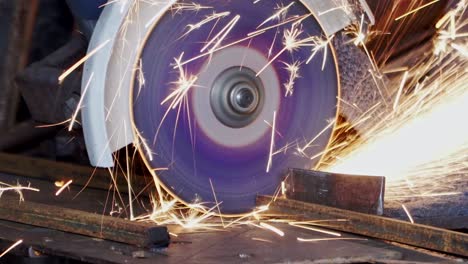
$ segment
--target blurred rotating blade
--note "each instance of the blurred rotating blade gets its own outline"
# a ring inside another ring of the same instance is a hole
[[[169,170],[157,172],[158,177],[166,189],[186,203],[203,202],[206,207],[218,206],[223,214],[237,214],[247,212],[255,207],[256,194],[275,194],[289,168],[315,168],[330,139],[337,110],[337,99],[339,92],[338,74],[333,48],[329,45],[315,51],[313,45],[285,49],[286,35],[297,34],[297,40],[315,36],[316,40],[325,39],[325,35],[318,21],[301,1],[293,1],[287,7],[280,1],[197,1],[196,8],[191,1],[177,1],[154,25],[142,47],[140,59],[140,76],[135,79],[132,95],[133,121],[139,135],[146,144],[147,150],[142,150],[147,164],[153,172],[163,167]],[[307,63],[314,52],[315,56]]]

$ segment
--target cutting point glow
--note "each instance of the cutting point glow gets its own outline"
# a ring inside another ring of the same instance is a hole
[[[338,173],[387,176],[387,198],[447,196],[461,194],[456,191],[457,184],[468,172],[468,124],[466,116],[468,112],[468,76],[467,71],[468,61],[463,51],[468,48],[467,34],[463,30],[467,22],[465,12],[467,3],[461,0],[460,3],[437,23],[438,35],[434,39],[433,56],[411,68],[405,72],[399,87],[395,92],[393,108],[389,114],[373,116],[372,114],[362,117],[373,121],[362,133],[363,141],[350,143],[346,149],[337,151],[333,155],[337,161],[327,165],[326,170]]]
[[[449,97],[433,107],[429,112],[422,114],[394,127],[390,124],[390,128],[383,130],[367,143],[359,147],[330,168],[330,171],[340,173],[368,175],[385,175],[388,181],[401,181],[414,170],[421,167],[458,153],[462,149],[468,149],[468,123],[461,120],[468,111],[468,90],[464,89],[460,93]],[[468,78],[462,78],[455,85],[460,87],[466,85]]]

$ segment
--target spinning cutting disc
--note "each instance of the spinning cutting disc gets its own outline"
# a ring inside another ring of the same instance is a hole
[[[135,74],[132,96],[133,119],[136,130],[148,148],[142,152],[150,169],[169,168],[158,173],[158,177],[167,190],[187,203],[202,201],[208,207],[219,206],[223,214],[235,214],[247,212],[255,207],[255,198],[257,194],[273,195],[290,168],[314,168],[328,144],[332,132],[329,123],[336,118],[339,84],[336,64],[331,46],[327,46],[316,53],[310,63],[306,63],[313,53],[312,48],[308,46],[285,50],[284,33],[292,28],[292,22],[280,23],[289,19],[310,14],[309,8],[300,1],[287,1],[293,4],[278,17],[270,18],[283,6],[281,1],[203,1],[197,1],[198,9],[191,9],[192,1],[179,1],[165,12],[154,24],[141,48],[139,73]],[[300,20],[297,28],[302,32],[298,38],[314,36],[325,39],[324,32],[316,18],[311,15]],[[299,65],[298,78],[292,78],[287,65]],[[251,33],[260,29],[266,29],[253,37]],[[209,20],[215,14],[223,14],[220,18]],[[292,90],[286,88],[291,82],[295,83]]]

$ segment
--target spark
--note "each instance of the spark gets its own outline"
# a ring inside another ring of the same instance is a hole
[[[390,199],[398,199],[411,198],[420,197],[424,198],[433,197],[452,196],[456,196],[462,194],[462,192],[448,192],[444,193],[440,193],[424,194],[418,195],[400,196],[391,196]]]
[[[105,41],[98,46],[96,48],[89,52],[81,59],[73,65],[62,74],[60,75],[58,79],[59,83],[61,83],[74,71],[84,63],[107,45],[110,41],[110,39],[109,39]]]
[[[23,243],[23,240],[19,240],[16,242],[8,248],[2,253],[0,254],[0,258],[2,258],[4,256],[13,249],[22,243]]]
[[[205,19],[204,19],[199,22],[195,24],[188,24],[187,26],[188,30],[181,36],[183,37],[189,34],[194,31],[199,29],[203,26],[215,20],[219,21],[219,19],[223,18],[230,15],[232,13],[228,12],[224,12],[220,13],[214,13],[211,15],[205,17]]]
[[[221,221],[223,226],[225,226],[224,223],[224,222],[221,212],[219,205],[216,194],[211,178],[209,180],[211,189],[212,189],[213,194],[215,201]]]
[[[259,29],[256,30],[247,34],[249,36],[257,35],[265,32],[272,29],[276,29],[281,26],[284,25],[294,22],[293,25],[297,25],[298,24],[305,19],[310,16],[312,15],[308,14],[307,15],[291,17],[274,25]]]
[[[201,214],[200,214],[196,211],[195,211],[186,218],[182,218],[182,219],[175,215],[171,213],[168,214],[174,219],[174,220],[177,224],[187,229],[189,229],[198,228],[203,226],[201,223],[207,219],[211,217],[215,216],[215,214],[211,212],[211,208],[208,212]]]
[[[284,237],[284,235],[285,235],[283,231],[269,224],[262,222],[261,221],[260,226],[275,233],[279,236]]]
[[[432,1],[415,9],[412,10],[396,18],[395,21],[401,20],[401,19],[406,17],[407,16],[415,13],[419,11],[436,3],[437,2],[439,2],[439,0],[436,0]]]
[[[125,147],[126,159],[126,166],[127,170],[125,174],[124,172],[124,178],[125,176],[127,182],[128,196],[128,202],[130,214],[130,221],[134,221],[135,215],[134,217],[133,201],[132,197],[133,191],[131,178],[130,171],[131,167],[130,166],[128,146]],[[123,130],[126,131],[126,129]]]
[[[323,220],[317,220],[303,221],[299,221],[289,222],[289,223],[298,225],[322,225],[319,223],[337,222],[349,222],[349,220],[347,219],[325,219]]]
[[[134,143],[134,145],[137,149],[138,148],[141,146],[142,146],[142,148],[147,155],[148,159],[151,161],[153,161],[154,157],[153,158],[153,153],[146,140],[140,133],[136,128],[137,127],[133,126],[133,131],[134,131],[136,135],[136,139]]]
[[[64,190],[72,184],[73,180],[70,180],[66,183],[62,185],[64,186],[60,186],[62,187],[58,190],[57,191],[55,194],[55,196],[59,196]]]
[[[257,241],[269,243],[273,243],[273,241],[266,239],[253,237],[252,240]]]
[[[299,17],[294,17],[278,24],[276,25],[261,29],[258,30],[247,34],[247,37],[236,40],[223,46],[221,46],[213,50],[208,51],[197,56],[191,58],[187,60],[180,63],[180,66],[183,66],[194,61],[211,55],[216,52],[238,44],[252,39],[260,35],[265,33],[267,31],[278,27],[281,25],[287,24],[293,22],[297,23],[310,16],[310,14]],[[178,68],[174,65],[174,69]]]
[[[402,207],[409,219],[412,224],[413,224],[415,223],[412,216],[411,215],[409,211],[405,205],[403,204],[402,203]]]
[[[370,31],[368,27],[365,27],[366,23],[364,14],[363,13],[359,22],[353,24],[345,28],[345,34],[351,37],[351,43],[358,47],[362,47],[370,62],[373,68],[368,70],[372,75],[374,79],[377,75],[381,79],[382,74],[374,58],[371,53],[367,47],[366,43],[374,36],[381,33],[377,31]],[[379,89],[379,92],[382,98],[384,98],[383,94],[379,86],[379,84],[376,80],[376,84]]]
[[[234,46],[245,41],[252,39],[258,35],[259,35],[262,33],[258,33],[257,35],[251,35],[247,37],[235,41],[220,47],[219,47],[216,49],[208,51],[199,55],[186,60],[187,61],[180,62],[180,65],[173,66],[175,70],[178,66],[183,66],[187,64],[197,60],[203,58],[207,56],[211,56],[214,53],[221,50],[225,49],[229,47]]]
[[[301,155],[307,156],[305,153],[306,150],[312,147],[316,140],[327,131],[333,127],[335,125],[336,121],[331,121],[333,122],[329,122],[329,124],[321,131],[311,140],[303,147],[301,148],[297,148],[298,153],[303,154]]]
[[[82,94],[74,112],[70,120],[68,131],[70,132],[72,131],[78,115],[82,107],[83,102],[87,94],[88,88],[89,88],[94,76],[94,71],[90,76],[88,81]]]
[[[440,29],[447,21],[452,20],[452,18],[454,14],[454,12],[452,11],[447,12],[440,20],[439,18],[439,20],[436,24],[436,26],[435,24],[436,29]]]
[[[309,64],[310,62],[316,55],[319,51],[323,51],[322,69],[322,71],[325,69],[326,61],[328,53],[328,49],[327,48],[334,36],[331,37],[327,39],[323,39],[323,38],[316,36],[314,36],[309,38],[310,44],[304,45],[302,46],[311,46],[312,48],[312,53],[306,62],[306,64]]]
[[[280,20],[282,16],[283,17],[286,16],[287,13],[291,6],[292,6],[296,3],[295,2],[291,2],[288,6],[277,5],[277,8],[275,9],[279,10],[271,16],[265,20],[258,26],[257,25],[257,29],[268,23],[274,20]]]
[[[285,181],[282,181],[281,184],[281,193],[282,197],[286,197],[287,190]]]
[[[266,170],[267,173],[269,173],[271,169],[273,161],[274,149],[275,143],[276,125],[276,117],[277,113],[278,112],[274,111],[273,116],[273,122],[271,132],[272,130],[271,134],[270,147],[267,165]]]
[[[71,119],[67,119],[67,120],[60,122],[52,124],[42,125],[37,125],[36,128],[48,128],[52,127],[61,126],[67,124],[71,121]]]
[[[464,46],[454,43],[453,43],[450,45],[462,55],[467,58],[468,58],[468,47],[466,45]]]
[[[363,30],[364,26],[364,15],[361,16],[361,21],[359,24],[359,29],[356,34],[355,38],[353,42],[355,46],[364,45],[366,39],[366,35]]]
[[[23,191],[30,191],[39,192],[40,190],[36,188],[31,187],[30,185],[26,186],[23,186],[18,183],[17,185],[12,185],[2,182],[0,182],[0,199],[4,192],[12,191],[15,192],[19,195],[20,201],[24,201],[24,198]]]
[[[296,50],[300,47],[298,43],[298,38],[303,32],[301,29],[296,27],[297,26],[293,26],[289,29],[285,30],[283,38],[283,42],[284,48],[279,52],[261,69],[257,72],[256,77],[260,76],[262,72],[266,70],[271,64],[285,52],[287,51],[292,52]]]
[[[172,4],[171,10],[175,11],[174,13],[176,14],[181,12],[182,11],[193,11],[197,12],[202,10],[205,9],[213,9],[213,7],[209,6],[204,6],[200,4],[193,2],[191,3],[177,3],[173,5]]]
[[[353,238],[319,238],[311,239],[299,238],[298,236],[297,240],[301,242],[316,242],[329,241],[346,240],[355,240],[362,241],[366,241],[369,239]]]
[[[237,15],[229,22],[209,41],[208,42],[199,52],[203,52],[208,49],[208,47],[212,46],[209,50],[210,53],[213,53],[222,43],[232,30],[233,30],[237,23],[240,19],[240,15]]]
[[[136,97],[140,97],[139,96],[143,88],[146,84],[146,81],[145,76],[143,70],[143,60],[139,58],[138,65],[135,69],[135,71],[137,74],[138,88],[138,92]]]
[[[396,73],[408,71],[410,69],[406,66],[402,67],[395,68],[389,69],[387,69],[381,73],[385,74]]]
[[[227,223],[226,228],[230,227],[236,224],[240,223],[244,220],[252,217],[259,221],[260,217],[261,219],[260,214],[268,210],[269,209],[269,205],[265,205],[257,208],[251,212],[249,213],[247,213],[232,221],[228,224]]]
[[[301,224],[291,223],[290,221],[289,225],[303,229],[309,230],[317,232],[334,236],[341,237],[341,235],[340,233],[327,230],[326,230],[319,228],[309,226],[303,225],[305,224]]]
[[[348,15],[352,13],[353,12],[352,7],[349,2],[348,0],[341,0],[340,6],[334,7],[329,9],[325,11],[322,11],[318,13],[320,17],[321,16],[330,13],[330,12],[341,11]],[[336,0],[332,0],[334,1]]]
[[[299,25],[301,21],[309,16],[302,16],[299,20],[292,24],[290,29],[285,29],[283,36],[283,47],[262,69],[258,71],[256,75],[259,76],[265,70],[286,51],[292,53],[302,47],[307,47],[311,48],[311,54],[307,60],[305,64],[309,64],[311,60],[315,57],[318,52],[323,50],[324,52],[322,67],[322,71],[324,68],[326,63],[327,51],[327,47],[333,38],[323,39],[318,36],[310,36],[300,40],[300,37],[303,33],[303,31]]]
[[[301,77],[299,73],[302,62],[298,61],[294,61],[296,62],[290,63],[283,62],[286,67],[285,68],[287,71],[289,75],[288,82],[284,84],[285,92],[285,97],[292,96],[294,92],[294,88],[296,80]]]
[[[187,95],[190,90],[194,85],[199,78],[195,75],[188,75],[183,67],[181,63],[184,53],[182,53],[179,58],[175,58],[176,65],[179,71],[179,80],[174,83],[176,87],[160,104],[163,105],[170,101],[171,101],[169,108],[176,109]]]
[[[406,82],[408,78],[409,73],[410,72],[406,71],[403,76],[403,78],[401,82],[400,87],[398,91],[397,96],[394,103],[393,108],[393,109],[395,113],[398,109],[399,104],[400,100],[403,90],[405,87]]]
[[[191,121],[189,109],[189,100],[188,96],[190,91],[195,87],[201,87],[194,84],[198,81],[198,76],[187,73],[185,69],[182,65],[182,60],[184,55],[183,51],[179,58],[174,58],[176,66],[178,70],[179,76],[177,81],[173,83],[175,85],[175,89],[161,102],[161,106],[169,102],[170,102],[168,108],[164,114],[153,139],[153,144],[155,144],[157,140],[160,130],[171,110],[177,109],[177,115],[175,123],[174,136],[174,140],[175,140],[177,128],[177,125],[179,121],[180,113],[184,106],[187,111],[187,119],[189,123],[189,126],[191,138],[193,141]]]

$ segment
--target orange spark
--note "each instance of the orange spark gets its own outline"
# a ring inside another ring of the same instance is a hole
[[[23,243],[23,240],[20,240],[18,241],[5,250],[4,252],[0,254],[0,258],[2,258],[4,256],[10,251],[16,247],[20,244]]]
[[[71,185],[73,181],[71,180],[70,180],[61,186],[61,187],[55,194],[55,196],[59,196],[67,187]]]

